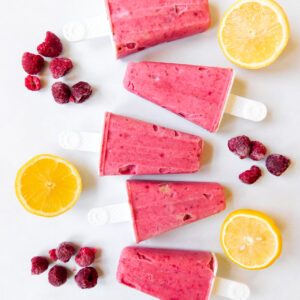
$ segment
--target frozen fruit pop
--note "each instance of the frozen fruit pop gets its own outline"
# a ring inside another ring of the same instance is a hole
[[[99,172],[100,176],[111,175],[133,175],[156,174],[190,173],[197,172],[200,168],[201,155],[203,146],[203,141],[200,137],[148,123],[127,117],[110,113],[106,113],[102,141]],[[60,137],[60,143],[63,148],[76,149],[87,151],[98,152],[100,147],[98,141],[100,141],[99,135],[90,133],[80,132],[63,132]]]
[[[137,243],[179,227],[218,213],[224,210],[226,206],[224,191],[223,187],[219,183],[199,182],[176,182],[146,181],[128,180],[127,184],[128,200],[129,204],[123,203],[92,209],[89,213],[89,222],[93,224],[103,225],[110,223],[128,221],[132,221],[135,234],[135,238]]]
[[[181,250],[161,249],[137,247],[126,247],[121,254],[117,271],[117,280],[123,284],[163,300],[209,300],[211,294],[215,294],[237,300],[244,300],[249,297],[250,291],[247,285],[229,280],[216,277],[218,264],[215,256],[212,252]]]
[[[222,119],[224,112],[255,121],[259,121],[265,118],[266,114],[266,109],[265,105],[259,102],[229,94],[234,80],[234,70],[230,68],[208,67],[189,65],[165,63],[149,62],[132,63],[128,64],[127,70],[124,79],[124,86],[127,90],[169,110],[184,118],[201,126],[211,132],[215,132],[218,128]]]
[[[131,0],[105,0],[110,27],[111,32],[108,32],[109,29],[101,17],[90,19],[79,22],[73,22],[66,25],[64,29],[65,36],[68,40],[75,41],[93,37],[112,34],[112,38],[117,57],[119,58],[144,49],[164,42],[168,42],[202,32],[208,29],[211,20],[209,9],[208,0],[186,0],[182,1],[172,0],[165,1],[157,0],[145,0],[141,1]]]

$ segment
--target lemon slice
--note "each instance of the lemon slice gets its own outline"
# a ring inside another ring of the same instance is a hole
[[[228,216],[223,224],[221,231],[221,243],[224,250],[229,259],[240,266],[246,269],[262,269],[271,265],[279,256],[281,252],[282,244],[280,231],[270,217],[260,212],[252,210],[236,210]]]
[[[15,185],[16,195],[23,206],[28,212],[45,217],[53,217],[62,214],[73,206],[77,201],[80,195],[82,186],[80,175],[74,166],[69,162],[62,158],[47,154],[43,154],[35,157],[22,166],[17,175]]]
[[[219,26],[218,37],[221,48],[227,58],[236,65],[246,68],[253,69],[261,68],[267,66],[276,60],[288,43],[289,35],[289,26],[287,16],[281,7],[274,0],[239,0],[228,9],[224,15]]]

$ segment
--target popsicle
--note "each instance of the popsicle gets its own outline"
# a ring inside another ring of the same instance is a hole
[[[211,20],[209,9],[208,0],[186,0],[182,1],[172,0],[165,1],[157,0],[145,0],[141,1],[129,0],[105,0],[108,20],[109,18],[110,30],[108,27],[103,16],[67,24],[64,28],[64,35],[69,41],[74,41],[106,35],[112,35],[112,38],[117,58],[120,58],[130,54],[161,43],[171,41],[202,32],[208,29]]]
[[[239,300],[245,300],[249,298],[250,291],[247,285],[233,281],[217,277],[216,276],[218,266],[216,257],[212,252],[181,250],[161,249],[137,247],[126,247],[121,254],[117,271],[117,280],[123,284],[153,296],[162,300],[209,300],[212,293],[232,299]]]
[[[155,174],[190,173],[196,172],[200,169],[203,141],[200,137],[134,119],[127,117],[110,113],[106,113],[102,141],[99,171],[100,176],[111,175],[132,175]],[[66,149],[99,152],[101,136],[95,133],[65,131],[60,134],[59,142],[62,147]]]
[[[128,64],[127,70],[124,79],[124,86],[127,90],[169,110],[186,119],[206,129],[211,132],[217,131],[221,122],[224,112],[240,117],[255,121],[260,121],[265,118],[267,111],[266,107],[263,103],[230,94],[231,89],[234,79],[234,70],[230,68],[209,67],[190,65],[152,62],[143,62],[135,63],[133,62]]]
[[[92,209],[89,213],[88,218],[90,223],[99,225],[127,221],[132,221],[135,234],[135,238],[137,243],[171,230],[207,217],[218,213],[225,209],[226,205],[224,191],[223,187],[219,183],[201,182],[175,182],[149,181],[127,180],[128,203],[123,203]]]

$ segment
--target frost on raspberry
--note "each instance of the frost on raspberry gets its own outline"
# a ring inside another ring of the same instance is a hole
[[[95,268],[91,267],[86,267],[82,269],[75,275],[75,280],[78,286],[82,289],[92,288],[95,286],[96,286],[98,278],[98,274]]]
[[[44,42],[40,44],[37,48],[38,53],[46,57],[55,57],[59,56],[62,52],[63,48],[62,44],[59,38],[53,33],[49,31],[46,33],[46,37]]]
[[[251,144],[251,151],[249,156],[252,160],[259,161],[264,159],[266,155],[267,151],[266,147],[261,143],[257,141],[252,141]]]
[[[247,136],[243,135],[244,136],[238,136],[229,140],[228,142],[228,146],[229,150],[240,157],[240,159],[243,159],[249,156],[251,149],[251,142],[249,138]]]
[[[64,242],[59,245],[59,246],[56,250],[56,254],[58,259],[66,263],[67,262],[69,261],[71,257],[75,254],[76,250],[74,246],[70,243],[68,242]]]
[[[269,172],[274,175],[277,176],[281,176],[287,169],[289,167],[291,162],[290,159],[282,155],[278,154],[272,154],[268,156],[266,160],[266,166]]]
[[[72,61],[70,59],[66,58],[62,57],[64,58],[54,58],[50,63],[50,70],[52,74],[53,78],[57,79],[64,76],[68,73],[70,72],[70,71],[73,67]]]
[[[57,82],[53,84],[51,90],[52,90],[52,94],[55,101],[60,104],[65,104],[69,102],[70,97],[71,93],[70,89],[68,85],[62,82]]]
[[[33,257],[31,260],[32,265],[31,272],[32,275],[38,275],[42,273],[47,270],[49,264],[48,260],[44,257],[40,256],[35,256],[37,257]]]
[[[239,175],[239,179],[244,183],[248,184],[252,184],[256,182],[261,176],[262,175],[261,172],[260,168],[256,166],[253,166],[250,168],[251,169],[244,172]]]
[[[55,266],[51,268],[48,274],[48,280],[50,284],[56,287],[60,286],[66,282],[67,280],[67,269],[64,267],[59,265],[55,265]]]
[[[92,248],[84,247],[82,248],[81,248],[75,258],[76,263],[80,266],[82,267],[86,267],[90,265],[94,262],[95,258],[95,253]]]
[[[25,79],[25,85],[29,90],[33,91],[37,91],[41,89],[41,84],[40,79],[36,76],[28,75]]]
[[[32,75],[38,74],[42,69],[44,65],[45,62],[43,57],[39,55],[37,55],[27,52],[25,52],[22,57],[22,65],[25,72]]]
[[[71,94],[70,101],[76,103],[81,103],[85,101],[89,98],[92,93],[92,89],[90,85],[86,82],[81,81],[71,87]]]

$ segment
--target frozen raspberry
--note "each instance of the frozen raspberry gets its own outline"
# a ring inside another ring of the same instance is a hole
[[[242,159],[243,159],[249,156],[251,149],[251,143],[250,139],[246,136],[242,135],[244,136],[240,136],[230,139],[228,142],[228,147],[230,151],[237,155]]]
[[[48,31],[46,34],[46,37],[44,42],[40,44],[37,48],[38,53],[46,57],[56,57],[60,55],[63,49],[63,48],[62,44],[59,38],[54,34],[53,33]]]
[[[75,280],[78,285],[81,289],[85,289],[94,287],[97,283],[98,278],[98,274],[95,268],[91,267],[86,267],[82,269],[75,275]]]
[[[71,94],[70,101],[76,103],[81,103],[88,99],[92,93],[92,89],[90,85],[88,83],[81,81],[71,87]]]
[[[262,174],[260,168],[256,166],[253,166],[250,168],[251,169],[244,172],[239,175],[239,179],[244,183],[248,184],[252,184],[257,181]]]
[[[49,255],[51,260],[53,261],[57,261],[58,257],[57,259],[56,250],[57,249],[53,249],[49,250]]]
[[[48,280],[50,284],[57,287],[60,286],[66,282],[67,278],[67,270],[65,267],[57,265],[54,265],[50,270],[48,274]]]
[[[95,253],[92,249],[87,247],[82,247],[84,248],[81,248],[77,255],[76,254],[75,260],[78,265],[82,267],[86,267],[90,265],[94,262],[95,258]]]
[[[36,76],[28,75],[25,79],[25,85],[28,89],[32,91],[36,91],[40,90],[41,86],[41,84],[40,79]]]
[[[25,52],[22,57],[22,66],[26,73],[33,75],[39,73],[42,69],[44,65],[45,62],[42,56],[33,54],[28,52]]]
[[[69,102],[71,92],[69,86],[64,83],[60,82],[57,82],[53,84],[51,90],[52,90],[52,94],[55,101],[60,104],[64,104]]]
[[[50,70],[52,74],[53,78],[57,79],[66,75],[73,67],[72,61],[70,59],[66,58],[54,58],[50,63]]]
[[[58,259],[66,263],[67,262],[69,261],[71,257],[75,254],[76,250],[74,246],[70,243],[68,242],[64,242],[59,245],[59,246],[56,250],[56,254]]]
[[[277,176],[279,176],[283,174],[290,165],[291,162],[290,159],[282,155],[278,154],[272,154],[268,156],[266,162],[266,166],[269,172],[274,175]]]
[[[38,256],[34,257],[31,260],[32,265],[31,272],[32,275],[38,275],[42,273],[47,270],[49,264],[48,260],[44,257]]]
[[[267,151],[266,147],[261,143],[257,141],[252,141],[251,144],[251,149],[250,156],[249,156],[252,160],[259,161],[264,159],[266,155]]]

